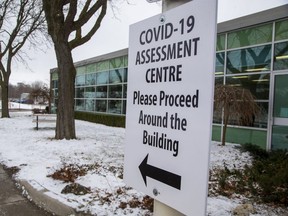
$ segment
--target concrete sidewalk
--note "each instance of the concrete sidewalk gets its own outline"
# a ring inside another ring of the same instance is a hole
[[[48,216],[52,215],[52,214],[45,211],[45,210],[41,209],[25,198],[21,195],[21,190],[17,189],[15,184],[11,178],[3,168],[1,164],[0,167],[0,216],[40,216],[45,215],[43,216]]]

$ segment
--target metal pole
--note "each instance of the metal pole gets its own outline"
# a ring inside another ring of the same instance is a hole
[[[156,216],[183,216],[185,215],[176,210],[154,199],[154,211],[153,215]],[[164,12],[181,5],[193,0],[163,0],[162,3],[162,12]]]

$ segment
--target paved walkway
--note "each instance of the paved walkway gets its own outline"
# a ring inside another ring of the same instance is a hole
[[[22,196],[20,190],[16,188],[15,184],[11,178],[3,168],[0,164],[0,216],[48,216],[53,215],[39,208],[35,205]]]

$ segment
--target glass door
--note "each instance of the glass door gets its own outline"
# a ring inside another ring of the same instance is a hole
[[[272,133],[271,142],[271,148],[274,149],[288,149],[288,74],[279,74],[274,76],[274,89],[273,114]]]

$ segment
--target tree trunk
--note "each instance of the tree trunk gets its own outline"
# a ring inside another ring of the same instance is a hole
[[[68,42],[62,41],[64,42],[59,42],[54,44],[57,58],[58,68],[58,84],[59,82],[58,90],[59,96],[58,94],[57,117],[55,139],[75,139],[76,137],[75,129],[74,110],[74,102],[75,86],[74,88],[75,81],[76,71],[74,66],[71,51]]]
[[[3,79],[1,83],[1,91],[2,89],[1,93],[2,107],[2,118],[8,118],[10,117],[9,113],[9,109],[8,104],[9,103],[8,98],[8,80],[6,76],[3,76]]]

